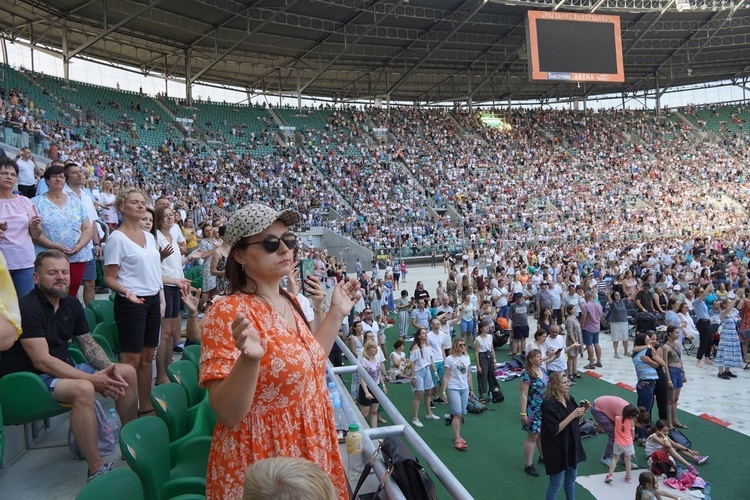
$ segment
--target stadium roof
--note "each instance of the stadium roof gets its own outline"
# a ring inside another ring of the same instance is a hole
[[[0,3],[0,29],[7,40],[30,40],[34,44],[67,53],[69,58],[84,57],[140,68],[144,73],[159,74],[274,93],[326,97],[341,101],[376,98],[423,103],[467,100],[470,96],[474,102],[548,100],[616,93],[628,96],[656,88],[664,88],[730,79],[743,86],[750,71],[750,10],[744,0],[530,0],[526,1],[468,0],[18,0]],[[564,12],[591,12],[620,15],[626,82],[622,84],[579,84],[567,82],[530,82],[526,49],[525,12],[530,9],[553,10]]]

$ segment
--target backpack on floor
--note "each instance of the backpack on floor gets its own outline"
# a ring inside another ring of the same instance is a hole
[[[656,451],[648,457],[651,461],[651,472],[657,476],[666,475],[669,477],[676,477],[678,472],[668,453],[661,451]]]
[[[467,402],[467,407],[466,408],[469,413],[480,414],[487,410],[487,406],[479,401],[479,399],[475,396],[469,398]]]
[[[502,391],[498,385],[490,391],[491,399],[492,403],[499,403],[504,401],[504,395]]]
[[[580,438],[583,439],[593,437],[595,437],[598,433],[596,426],[591,420],[586,419],[582,419],[579,425],[580,433]]]

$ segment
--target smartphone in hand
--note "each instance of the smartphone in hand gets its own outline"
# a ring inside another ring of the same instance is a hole
[[[306,282],[307,277],[315,274],[314,267],[314,261],[308,258],[304,258],[300,260],[300,276],[302,291],[304,295],[308,295],[307,291],[308,293]]]

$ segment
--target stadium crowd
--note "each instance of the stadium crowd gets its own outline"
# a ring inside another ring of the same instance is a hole
[[[671,328],[667,341],[698,342],[698,367],[716,362],[719,378],[731,380],[731,369],[747,359],[745,331],[750,331],[750,300],[746,300],[750,240],[743,227],[750,195],[745,181],[748,150],[742,139],[728,136],[717,142],[702,140],[690,123],[667,109],[663,118],[646,111],[487,110],[505,118],[508,128],[488,128],[481,124],[478,112],[398,106],[389,110],[347,107],[330,111],[325,130],[300,130],[293,139],[267,128],[249,141],[276,146],[271,155],[238,154],[229,143],[217,147],[169,136],[157,147],[106,130],[45,120],[45,111],[32,103],[22,88],[0,90],[3,142],[20,150],[19,158],[0,162],[0,244],[19,298],[33,288],[31,271],[68,257],[79,283],[93,280],[86,266],[100,258],[105,232],[90,229],[97,218],[124,232],[136,229],[147,206],[156,208],[151,221],[181,254],[183,266],[208,264],[209,275],[220,276],[224,238],[234,245],[275,225],[324,225],[376,250],[392,254],[368,275],[358,263],[347,263],[358,278],[339,299],[336,319],[361,298],[344,325],[366,323],[373,333],[382,334],[387,314],[398,307],[410,323],[401,332],[415,330],[420,341],[409,356],[424,372],[416,393],[413,424],[422,427],[417,414],[423,396],[428,419],[438,419],[429,408],[442,384],[443,357],[450,370],[467,349],[479,349],[489,323],[494,331],[497,318],[511,319],[513,355],[527,350],[528,314],[540,314],[539,327],[554,340],[562,327],[573,329],[580,318],[581,342],[564,345],[565,353],[586,349],[591,371],[602,365],[598,341],[599,325],[622,322],[617,303],[621,296],[636,328],[638,315]],[[393,261],[398,248],[426,249],[444,256],[447,280],[433,295],[418,284],[398,305],[393,295],[406,268]],[[262,228],[250,218],[242,223],[253,228],[226,238],[224,226],[233,214],[254,203],[298,212],[302,218],[272,219]],[[322,249],[306,249],[306,256],[315,259],[318,277],[332,285],[344,280],[347,266]],[[429,336],[460,322],[461,338],[472,342],[454,345],[449,357]],[[118,289],[122,308],[140,300],[128,278],[116,274],[106,279]],[[68,207],[73,234],[53,214],[38,218],[45,199]],[[291,251],[298,242],[287,232],[250,243],[278,249],[282,241]],[[156,341],[142,347],[145,361],[126,359],[141,382]],[[563,365],[555,384],[575,384],[577,370]],[[561,355],[540,350],[534,372]],[[208,130],[206,137],[218,143],[227,142],[225,129]],[[149,294],[153,300],[160,295],[157,261]],[[657,397],[660,417],[673,424],[668,404]],[[709,326],[722,324],[721,341],[717,349]],[[32,150],[52,160],[48,167],[29,157]],[[153,412],[142,393],[138,403],[140,414]],[[107,472],[98,461],[90,466],[89,476]],[[178,269],[173,285],[190,292]],[[28,257],[46,250],[58,250],[33,263]],[[378,358],[363,332],[369,362]],[[538,434],[527,414],[522,412],[525,429]],[[378,335],[379,357],[388,354],[382,335]],[[134,396],[129,394],[129,420],[136,412]],[[174,292],[172,318],[177,318],[179,296]],[[467,447],[455,427],[456,449]],[[650,341],[637,337],[633,352]],[[425,363],[421,352],[438,351]],[[32,240],[43,247],[27,254]],[[273,287],[279,281],[274,274],[265,284]],[[696,318],[692,329],[687,318],[691,310]],[[171,236],[172,216],[179,229]],[[146,237],[143,249],[158,240]],[[115,371],[104,361],[96,366]],[[373,127],[387,133],[371,134]]]

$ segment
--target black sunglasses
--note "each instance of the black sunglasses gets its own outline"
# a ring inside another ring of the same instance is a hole
[[[266,251],[270,253],[276,252],[279,248],[282,241],[287,248],[291,250],[297,246],[298,240],[296,235],[291,232],[285,232],[280,238],[273,235],[268,235],[260,241],[248,243],[248,246],[252,245],[261,244]]]

